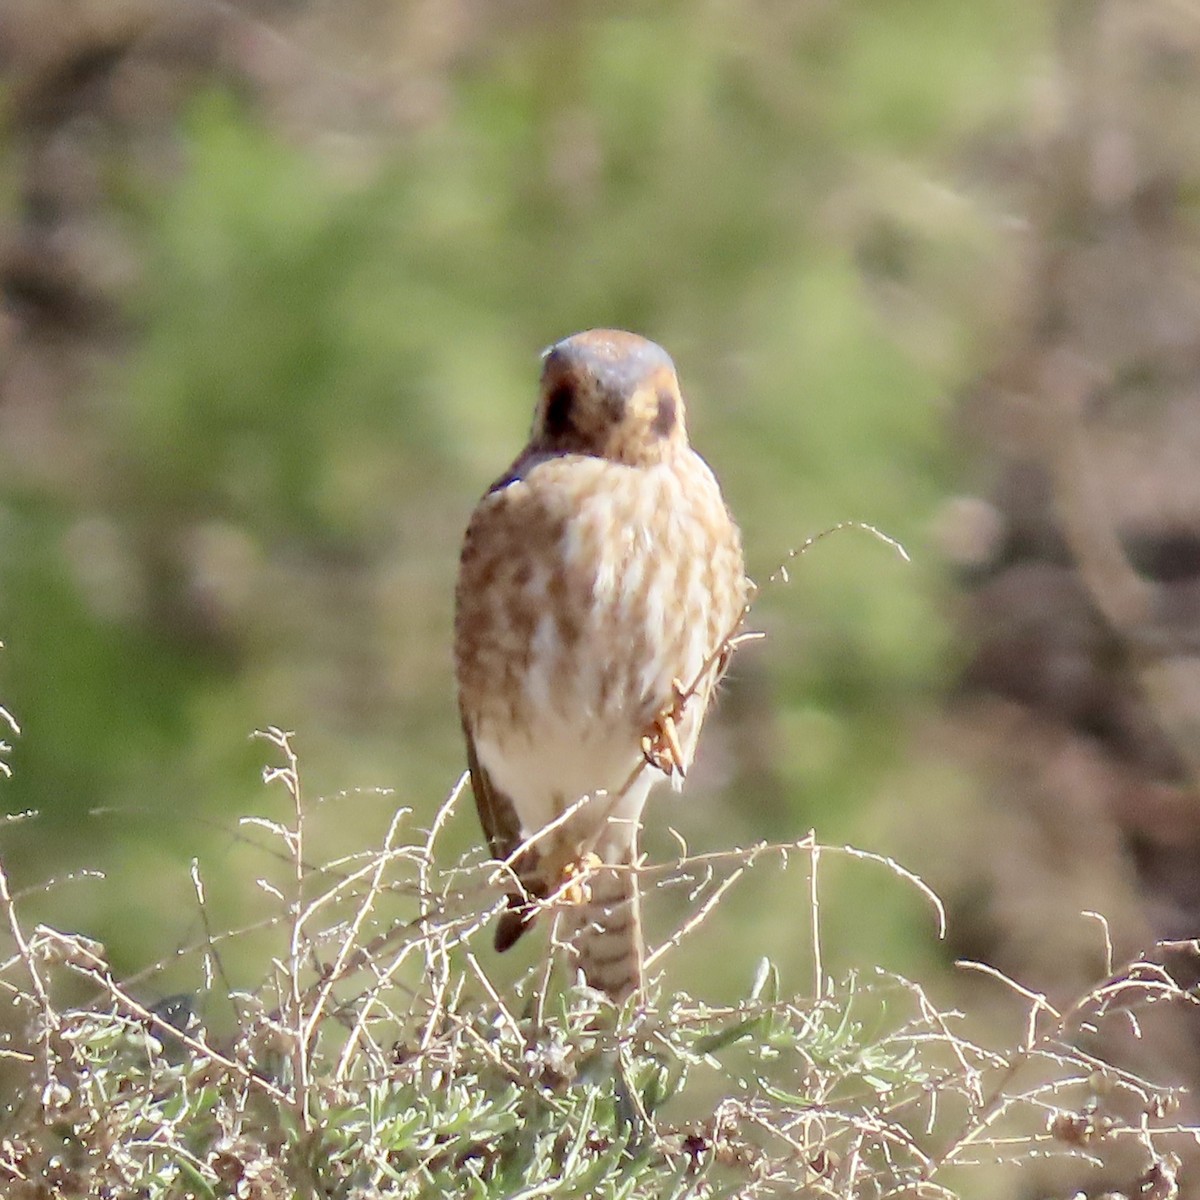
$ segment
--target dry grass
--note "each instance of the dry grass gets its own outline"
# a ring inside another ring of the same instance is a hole
[[[961,1013],[940,1011],[919,984],[882,971],[833,980],[823,968],[820,936],[821,864],[829,855],[875,857],[808,838],[641,867],[646,878],[689,888],[693,913],[648,959],[662,974],[647,999],[618,1011],[556,967],[538,966],[510,990],[495,985],[473,947],[502,903],[508,872],[501,864],[446,860],[439,843],[463,788],[460,780],[428,830],[418,833],[399,811],[379,848],[321,868],[307,867],[306,804],[290,737],[271,729],[263,735],[281,761],[265,773],[292,798],[289,823],[251,822],[284,847],[278,878],[262,882],[276,898],[280,954],[264,967],[265,983],[253,992],[233,992],[233,1031],[211,1035],[191,996],[145,1005],[112,973],[98,944],[44,927],[27,929],[2,871],[0,895],[10,946],[0,967],[0,986],[24,1018],[1,1052],[29,1083],[4,1117],[0,1179],[12,1200],[55,1196],[240,1197],[420,1197],[949,1196],[978,1194],[979,1174],[1049,1154],[1125,1164],[1128,1195],[1172,1197],[1179,1160],[1171,1147],[1198,1132],[1173,1122],[1174,1093],[1097,1056],[1098,1035],[1116,1023],[1137,1032],[1140,1011],[1196,1001],[1150,959],[1117,966],[1066,1010],[980,964],[1026,1013],[1021,1039],[1001,1049],[976,1044]],[[809,994],[785,997],[766,958],[744,1001],[728,1007],[661,990],[673,949],[708,922],[738,878],[770,858],[807,873],[813,956]],[[209,992],[221,978],[222,937],[210,932],[194,950]],[[919,880],[882,858],[903,885],[920,888],[941,920],[940,903]],[[82,978],[95,991],[93,1003],[67,1004]],[[388,915],[404,904],[403,919],[381,926],[376,915],[385,901]],[[195,873],[197,903],[205,910],[205,887]]]

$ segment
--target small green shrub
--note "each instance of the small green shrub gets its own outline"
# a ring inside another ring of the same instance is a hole
[[[289,734],[269,730],[283,761],[266,778],[284,785],[295,806],[289,823],[247,822],[283,845],[276,878],[261,881],[279,904],[268,930],[278,942],[257,988],[239,991],[223,983],[222,936],[210,932],[189,952],[205,973],[205,1000],[178,994],[150,1007],[136,997],[145,984],[117,981],[99,944],[41,926],[27,933],[5,875],[0,874],[0,900],[11,940],[0,984],[24,1019],[1,1053],[25,1082],[4,1117],[0,1177],[13,1200],[62,1196],[419,1198],[783,1196],[852,1197],[977,1195],[981,1171],[1051,1154],[1124,1159],[1135,1194],[1170,1197],[1178,1164],[1171,1140],[1197,1133],[1170,1122],[1175,1096],[1099,1057],[1100,1032],[1155,1003],[1193,1001],[1162,968],[1147,960],[1115,970],[1066,1011],[983,966],[1028,1010],[1023,1037],[999,1051],[975,1043],[963,1014],[941,1011],[919,985],[881,970],[832,980],[822,968],[819,868],[827,856],[874,857],[805,840],[692,857],[641,870],[689,886],[693,915],[648,959],[653,968],[706,924],[733,883],[768,858],[809,873],[812,981],[809,995],[783,996],[774,967],[764,958],[743,1000],[729,1007],[666,991],[660,975],[645,998],[618,1011],[548,958],[508,989],[495,985],[474,946],[503,901],[504,866],[442,859],[439,840],[464,787],[460,780],[429,831],[418,834],[399,811],[381,848],[322,868],[309,867],[306,806]],[[398,921],[376,919],[384,904],[406,909]],[[894,868],[936,905],[923,883]]]

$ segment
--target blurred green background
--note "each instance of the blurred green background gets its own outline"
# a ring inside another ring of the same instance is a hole
[[[938,706],[956,666],[949,587],[931,529],[974,454],[950,433],[957,395],[986,365],[1018,292],[1025,178],[1013,163],[1019,133],[1039,122],[1038,79],[1052,50],[1051,6],[1002,0],[859,0],[837,3],[211,5],[185,17],[149,0],[65,4],[9,3],[1,214],[14,260],[0,345],[6,360],[0,439],[0,697],[22,723],[3,804],[40,815],[5,832],[5,860],[22,888],[88,869],[107,873],[31,894],[31,913],[104,940],[119,974],[137,970],[199,934],[188,862],[199,859],[214,925],[236,925],[265,904],[254,880],[277,869],[243,815],[287,816],[287,799],[259,781],[270,748],[247,735],[268,723],[295,731],[321,859],[376,843],[397,803],[425,824],[464,767],[450,670],[450,603],[459,536],[474,501],[525,440],[542,346],[583,327],[637,329],[672,352],[689,398],[693,442],[715,467],[744,532],[750,574],[763,586],[752,621],[769,639],[740,653],[689,791],[653,804],[648,849],[669,857],[673,825],[696,851],[805,834],[903,856],[929,814],[954,808],[958,773],[916,746],[915,732]],[[803,870],[759,872],[671,964],[667,981],[727,1000],[745,991],[759,955],[771,955],[797,989],[808,983]],[[918,971],[942,957],[927,906],[879,867],[830,867],[825,912],[830,968],[871,963]],[[842,520],[871,521],[908,546],[911,566],[864,532],[840,532],[790,565],[791,583],[767,582],[793,546]],[[681,896],[650,896],[649,929],[660,938],[688,911]],[[449,856],[479,840],[465,803],[448,832]]]

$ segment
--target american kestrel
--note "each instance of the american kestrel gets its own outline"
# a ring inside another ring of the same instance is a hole
[[[728,660],[729,640],[744,614],[748,591],[739,534],[710,467],[689,447],[683,402],[673,362],[660,346],[627,331],[595,330],[568,337],[544,352],[539,399],[528,445],[481,499],[466,530],[456,591],[455,656],[459,701],[476,806],[494,858],[511,862],[518,881],[495,933],[496,949],[505,950],[527,929],[545,898],[566,898],[567,939],[587,982],[619,1002],[641,987],[643,954],[635,865],[640,818],[650,787],[667,775],[678,789],[689,767],[711,693]],[[551,830],[545,829],[578,803],[578,809]]]

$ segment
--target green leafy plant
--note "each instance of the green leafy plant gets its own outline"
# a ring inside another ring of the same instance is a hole
[[[279,905],[267,924],[276,941],[258,988],[220,990],[223,936],[210,932],[186,953],[202,965],[206,991],[147,1004],[137,997],[144,984],[118,981],[96,942],[41,926],[27,933],[5,875],[0,874],[0,898],[10,941],[0,984],[24,1018],[3,1052],[26,1085],[4,1118],[0,1177],[13,1200],[47,1196],[244,1197],[427,1197],[956,1196],[980,1170],[1037,1153],[1105,1157],[1111,1147],[1133,1148],[1139,1193],[1178,1169],[1171,1140],[1197,1133],[1169,1122],[1175,1095],[1085,1049],[1087,1036],[1152,1004],[1194,1002],[1164,969],[1146,960],[1115,970],[1066,1011],[986,968],[1027,1007],[1024,1037],[997,1050],[974,1042],[963,1014],[941,1010],[918,984],[882,970],[829,978],[820,950],[820,863],[829,856],[876,857],[807,838],[642,867],[691,885],[693,914],[649,958],[653,966],[713,918],[733,883],[771,857],[808,872],[814,942],[812,988],[808,995],[784,996],[775,967],[764,957],[742,1001],[726,1006],[666,991],[661,974],[647,996],[618,1010],[555,963],[558,948],[508,989],[493,982],[475,943],[503,902],[504,864],[443,858],[440,842],[465,785],[460,781],[427,831],[412,830],[400,809],[381,847],[323,867],[310,866],[306,802],[290,735],[276,728],[263,733],[282,759],[265,773],[293,802],[289,822],[247,821],[282,846],[274,876],[261,881]],[[398,921],[375,921],[385,897],[406,906]],[[895,866],[937,909],[937,898]]]

